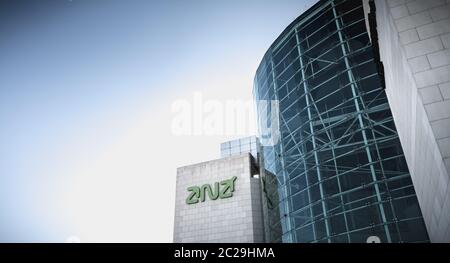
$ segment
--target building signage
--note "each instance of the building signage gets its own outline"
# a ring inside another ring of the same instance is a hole
[[[200,202],[204,202],[207,194],[210,200],[224,199],[232,197],[235,189],[235,182],[238,177],[234,176],[230,179],[224,180],[223,181],[214,183],[214,188],[209,184],[205,184],[201,186],[193,186],[186,188],[189,194],[186,200],[186,204],[191,205],[189,204],[194,204]]]

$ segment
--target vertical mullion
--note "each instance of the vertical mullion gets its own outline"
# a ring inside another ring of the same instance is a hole
[[[348,55],[344,43],[344,38],[342,34],[342,28],[338,20],[339,18],[337,14],[335,4],[332,0],[332,8],[335,21],[338,32],[339,39],[341,43],[341,47],[344,57],[344,61],[346,66],[347,72],[351,87],[357,112],[357,116],[361,130],[365,146],[366,153],[369,161],[372,178],[374,182],[374,186],[381,215],[386,236],[389,243],[391,243],[391,238],[389,230],[386,224],[387,220],[386,219],[384,208],[381,202],[381,196],[379,188],[376,177],[374,166],[373,166],[371,153],[368,147],[368,142],[364,123],[362,117],[358,100],[358,96],[356,93],[356,89],[354,79],[352,73],[350,64],[348,59]]]
[[[330,234],[329,225],[326,207],[324,197],[322,181],[318,155],[314,132],[314,128],[313,126],[312,119],[311,108],[309,100],[309,93],[307,85],[306,76],[304,69],[303,61],[302,57],[302,53],[297,29],[295,29],[296,41],[298,49],[300,65],[302,76],[304,90],[309,122],[311,137],[313,146],[314,156],[316,168],[317,177],[318,177],[319,188],[321,199],[322,209],[324,216],[325,227],[326,227],[327,240],[330,244]],[[314,234],[316,241],[317,239],[316,234],[314,230]],[[312,212],[312,205],[311,207],[311,214]],[[308,189],[308,193],[311,191]],[[310,183],[307,181],[308,185]],[[313,225],[313,230],[314,228],[314,223]],[[310,201],[311,203],[311,198]]]

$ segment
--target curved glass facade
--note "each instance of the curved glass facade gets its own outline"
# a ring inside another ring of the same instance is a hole
[[[272,238],[271,242],[365,242],[371,236],[377,236],[381,242],[427,242],[428,236],[385,92],[381,86],[367,29],[361,0],[344,0],[326,1],[322,0],[295,20],[275,41],[265,55],[256,73],[254,84],[254,95],[257,105],[259,132],[262,145],[262,169],[273,176],[265,178],[265,184],[278,185],[265,192],[267,200],[278,200],[270,209],[279,210],[279,217],[269,222],[271,229],[283,229],[280,238]],[[271,144],[263,143],[267,127],[275,128],[280,135]],[[270,118],[275,111],[279,112],[276,118]],[[273,101],[277,103],[258,103]]]

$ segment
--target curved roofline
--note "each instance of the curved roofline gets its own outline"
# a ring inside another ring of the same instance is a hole
[[[333,1],[331,0],[319,0],[319,1],[305,11],[301,14],[288,25],[279,35],[272,43],[264,54],[260,61],[255,73],[255,78],[260,67],[265,58],[272,50],[277,43],[284,37],[290,32],[289,31],[303,19],[310,14],[323,5],[327,3]]]

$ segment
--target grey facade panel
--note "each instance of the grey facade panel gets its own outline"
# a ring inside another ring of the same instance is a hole
[[[450,115],[450,102],[448,97],[441,87],[445,87],[450,79],[449,45],[446,41],[450,27],[450,5],[449,1],[425,1],[421,0],[411,1],[375,0],[377,24],[381,59],[384,64],[385,69],[386,91],[411,175],[429,234],[431,242],[450,242],[450,203],[449,166],[445,164],[450,145],[447,141],[450,135],[448,119]],[[408,59],[415,56],[425,56],[430,65],[420,65],[413,64],[418,60]],[[406,7],[409,12],[398,19],[397,9]]]
[[[255,170],[252,166],[253,158],[248,153],[178,168],[177,173],[174,236],[174,242],[178,243],[191,242],[211,242],[215,243],[230,242],[245,243],[264,242],[264,231],[261,202],[261,184],[258,178],[252,176]],[[206,193],[205,200],[192,204],[187,204],[186,200],[189,194],[187,188],[193,186],[213,185],[218,182],[232,178],[234,176],[238,177],[235,182],[233,196],[228,198],[211,200]]]

